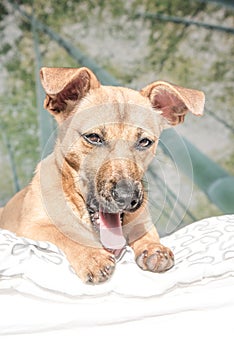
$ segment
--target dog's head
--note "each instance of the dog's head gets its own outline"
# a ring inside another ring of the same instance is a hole
[[[121,228],[121,223],[132,213],[137,212],[144,201],[143,175],[154,155],[161,132],[165,127],[183,122],[185,114],[189,111],[196,115],[202,115],[204,104],[204,95],[201,91],[187,89],[161,81],[155,82],[147,86],[139,92],[126,88],[101,86],[94,74],[87,68],[74,69],[66,68],[41,68],[41,81],[46,93],[45,106],[55,117],[60,126],[60,132],[55,150],[56,157],[61,166],[64,192],[74,208],[78,210],[82,219],[87,220],[87,215],[95,231],[100,231],[103,244],[109,248],[122,246],[125,242]]]

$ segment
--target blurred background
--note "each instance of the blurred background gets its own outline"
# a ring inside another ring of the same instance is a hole
[[[156,80],[166,80],[179,85],[204,91],[206,95],[206,106],[204,115],[201,119],[188,114],[184,124],[163,133],[157,154],[146,176],[149,184],[151,212],[161,235],[169,234],[180,227],[205,217],[234,212],[234,119],[233,115],[234,47],[234,1],[230,1],[138,0],[76,0],[58,1],[54,0],[14,1],[1,0],[0,6],[0,206],[4,205],[11,196],[30,181],[37,163],[50,151],[53,140],[50,136],[55,127],[54,121],[43,109],[44,96],[39,81],[39,70],[41,66],[73,67],[86,66],[92,69],[104,85],[120,85],[139,89]],[[50,137],[50,144],[46,143]]]

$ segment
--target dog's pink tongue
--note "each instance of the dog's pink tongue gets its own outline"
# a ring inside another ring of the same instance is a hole
[[[118,213],[115,214],[111,213],[105,213],[101,211],[99,212],[100,224],[100,238],[103,245],[105,247],[109,249],[120,249],[124,247],[126,243],[125,236],[124,238],[123,233],[121,225],[120,214]]]

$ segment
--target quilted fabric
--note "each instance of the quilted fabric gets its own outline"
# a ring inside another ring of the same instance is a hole
[[[138,268],[134,261],[132,252],[130,248],[118,263],[114,274],[111,280],[101,285],[93,286],[83,284],[74,273],[65,256],[57,247],[47,242],[38,242],[20,237],[16,237],[13,233],[4,230],[0,230],[0,289],[1,295],[0,302],[1,314],[5,316],[0,319],[0,334],[9,334],[59,329],[57,327],[107,325],[165,315],[177,315],[184,311],[199,310],[211,310],[223,307],[230,309],[234,307],[234,215],[227,215],[199,221],[180,230],[169,236],[162,239],[162,243],[172,248],[175,255],[175,267],[166,273],[158,274],[143,271]]]
[[[76,276],[63,253],[54,245],[48,242],[35,241],[19,237],[8,231],[0,230],[0,288],[12,288],[41,296],[45,288],[45,295],[48,296],[48,290],[53,298],[53,292],[58,295],[62,293],[68,296],[101,295],[113,292],[126,296],[140,297],[164,294],[174,288],[183,285],[183,286],[196,283],[206,283],[210,280],[234,274],[234,215],[206,219],[185,227],[172,235],[162,239],[163,244],[170,247],[175,255],[175,268],[163,274],[155,274],[140,270],[134,261],[133,253],[129,247],[125,254],[118,264],[112,279],[106,283],[96,286],[85,285]]]

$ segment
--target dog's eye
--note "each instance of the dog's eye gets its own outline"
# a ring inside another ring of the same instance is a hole
[[[153,141],[147,138],[141,138],[143,139],[139,140],[136,146],[137,149],[139,150],[143,150],[150,147],[153,143]]]
[[[90,143],[94,145],[101,145],[105,142],[104,141],[99,135],[95,133],[90,133],[92,134],[83,135],[84,139]]]

